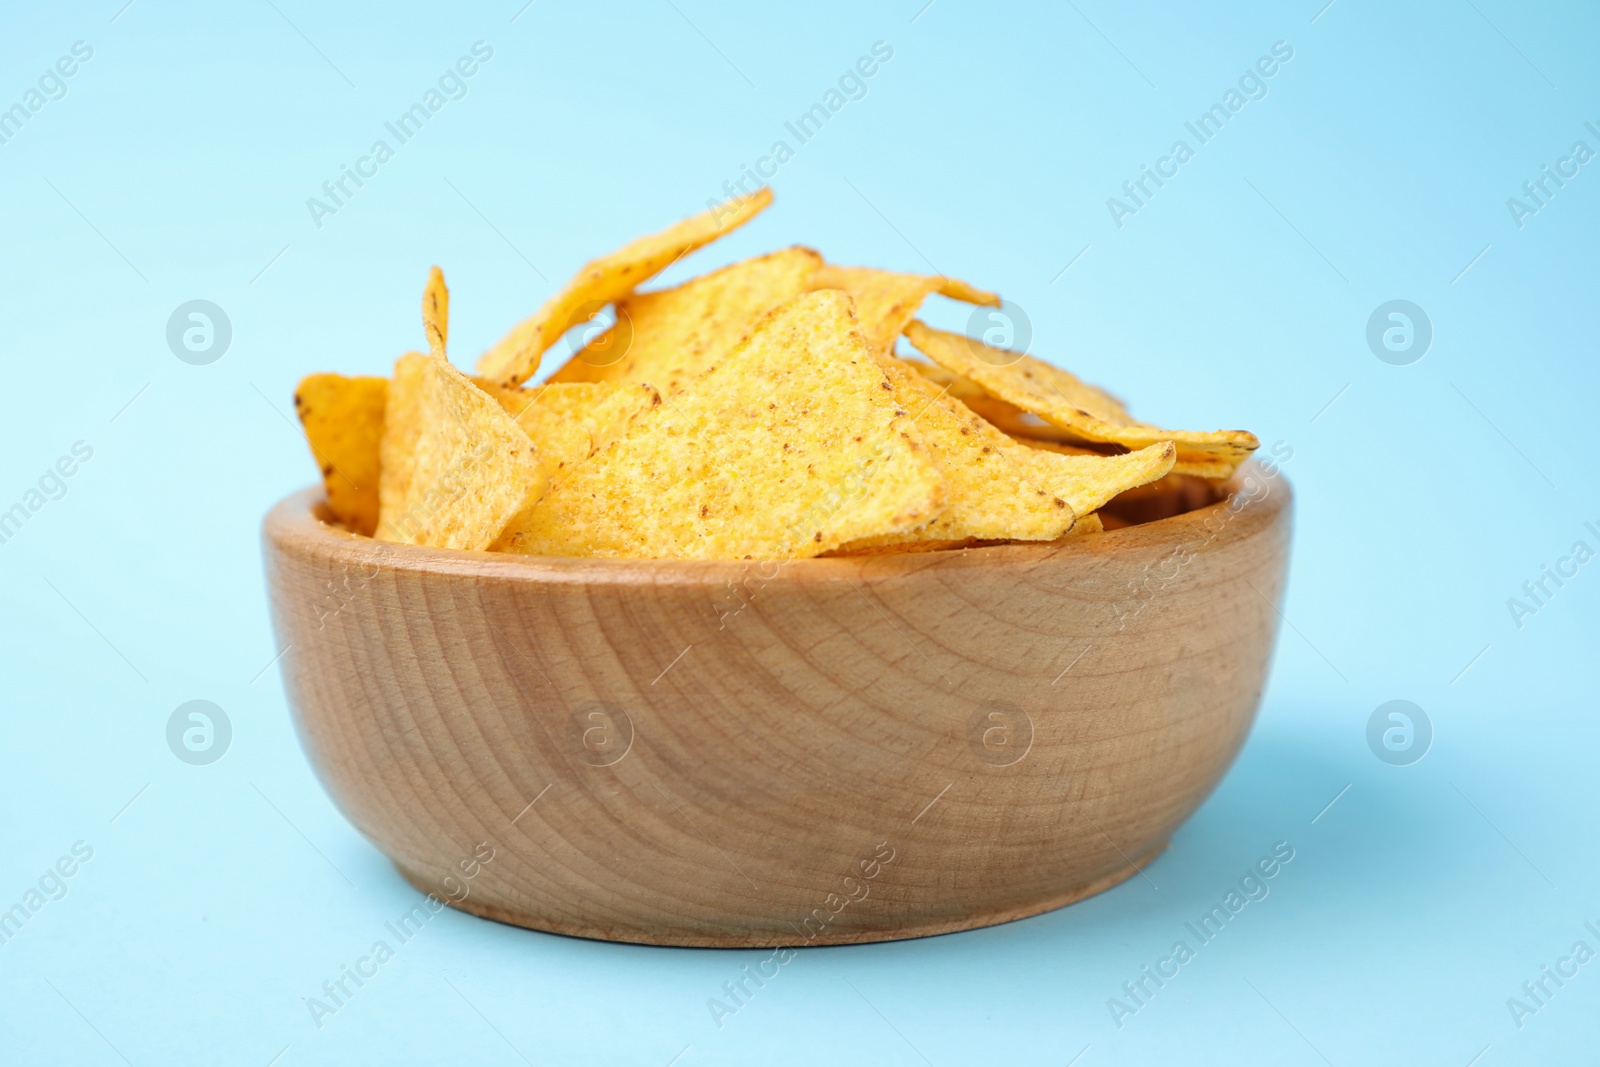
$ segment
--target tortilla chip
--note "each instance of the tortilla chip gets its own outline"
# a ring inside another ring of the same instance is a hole
[[[593,423],[606,405],[625,399],[632,403],[645,403],[648,407],[657,404],[658,393],[653,387],[625,386],[612,383],[558,383],[550,382],[542,385],[525,387],[525,391],[536,395],[542,405],[564,418],[571,418]]]
[[[975,538],[946,541],[905,541],[883,544],[868,544],[856,546],[847,545],[825,554],[829,557],[885,556],[927,553],[965,548],[975,544]]]
[[[1025,544],[1046,545],[1058,544],[1074,540],[1090,534],[1103,533],[1106,529],[1102,517],[1102,513],[1097,511],[1081,517],[1071,530],[1061,537],[1052,542],[1035,542],[1019,540],[987,540],[974,542],[972,547],[987,547],[999,545]]]
[[[1026,355],[994,349],[966,336],[931,329],[921,322],[911,322],[905,334],[917,348],[946,369],[969,379],[986,392],[1086,441],[1117,444],[1130,449],[1140,449],[1168,440],[1177,446],[1179,461],[1237,465],[1260,444],[1254,435],[1244,431],[1205,432],[1169,430],[1134,420],[1116,398],[1060,369]]]
[[[1008,402],[988,395],[964,377],[959,381],[970,389],[959,391],[953,387],[952,393],[972,410],[1009,435],[1036,440],[1063,442],[1073,440],[1072,436]]]
[[[442,271],[438,266],[432,266],[423,296],[422,313],[425,335],[431,354],[441,357],[445,355],[448,331],[449,305],[449,295]]]
[[[488,548],[512,518],[536,501],[549,485],[528,436],[493,398],[439,357],[412,354],[401,358],[391,390],[392,404],[403,416],[387,425],[382,451],[385,462],[407,456],[399,465],[405,477],[380,477],[380,517],[376,536],[388,540],[435,547],[475,550]]]
[[[1098,449],[1089,447],[1084,444],[1034,438],[1024,435],[1015,435],[1012,439],[1028,447],[1064,455],[1081,456],[1101,456],[1126,454],[1119,446],[1103,446]]]
[[[712,365],[743,338],[764,313],[815,286],[809,284],[823,264],[819,254],[807,248],[795,247],[727,266],[671,289],[633,294],[617,302],[617,324],[576,355],[551,376],[550,382],[649,383],[668,398]]]
[[[852,295],[861,330],[873,352],[880,355],[892,354],[896,340],[915,315],[926,297],[935,292],[966,302],[998,307],[1002,302],[998,295],[977,289],[965,282],[947,277],[900,273],[865,267],[846,267],[829,264],[823,266],[812,279],[811,289],[841,289]]]
[[[504,388],[475,377],[474,383],[494,397],[531,439],[545,473],[553,485],[581,463],[622,434],[635,418],[659,404],[660,396],[650,385],[595,384],[587,383],[550,384],[527,389]]]
[[[573,419],[553,417],[548,409],[539,403],[540,389],[503,388],[483,379],[473,378],[474,384],[494,398],[530,439],[543,472],[553,483],[566,469],[588,458],[592,451],[592,440],[587,426]]]
[[[916,359],[898,357],[926,380],[947,389],[948,394],[1012,437],[1051,440],[1067,440],[1070,435],[1006,401],[992,396],[970,379],[935,364]]]
[[[914,353],[902,354],[896,353],[895,358],[902,364],[938,385],[948,385],[956,381],[960,377]]]
[[[935,468],[882,368],[874,361],[857,329],[847,294],[831,291],[802,295],[769,312],[740,344],[672,399],[636,421],[626,434],[555,487],[496,547],[528,554],[646,558],[782,559],[814,556],[867,536],[912,530],[936,516],[944,493]]]
[[[1012,433],[1008,432],[1013,439],[1031,447],[1074,455],[1120,455],[1124,450],[1118,446],[1101,444],[1093,448],[1083,442],[1058,440],[1035,437],[1028,433]],[[1193,460],[1185,461],[1180,459],[1172,466],[1171,475],[1187,475],[1217,482],[1224,481],[1231,477],[1237,468],[1237,464],[1229,460]]]
[[[392,503],[410,498],[416,458],[415,445],[422,431],[421,397],[429,356],[409,351],[396,361],[392,378],[388,385],[383,436],[380,443],[379,510],[379,528],[383,527],[385,518],[399,516]]]
[[[1070,535],[1075,537],[1104,532],[1105,528],[1100,511],[1095,511],[1080,518]]]
[[[1207,463],[1196,461],[1190,461],[1174,465],[1173,473],[1203,478],[1212,481],[1224,481],[1230,478],[1237,469],[1237,464],[1231,464],[1226,462],[1212,463]]]
[[[746,223],[772,202],[771,188],[762,188],[757,193],[734,199],[711,210],[682,221],[664,231],[634,241],[586,265],[532,316],[522,322],[477,361],[478,375],[507,386],[519,385],[534,374],[545,351],[572,326],[587,318],[602,305],[616,301],[682,257]]]
[[[587,430],[591,439],[591,453],[600,451],[625,434],[633,422],[662,403],[661,393],[649,383],[626,384],[616,383],[557,383],[547,385],[539,391],[539,404],[555,418],[578,420]]]
[[[384,432],[387,380],[377,377],[350,377],[326,373],[309,375],[299,383],[294,396],[295,408],[321,472],[329,508],[346,529],[370,537],[377,526],[379,508],[380,445]]]
[[[1166,442],[1126,456],[1070,457],[1036,450],[1011,439],[896,359],[880,358],[896,390],[896,401],[914,413],[914,420],[946,485],[945,507],[937,517],[914,532],[883,535],[845,546],[852,550],[901,541],[1005,540],[1046,541],[1057,539],[1072,529],[1078,515],[1090,513],[1123,490],[1163,476],[1172,464],[1174,449]]]

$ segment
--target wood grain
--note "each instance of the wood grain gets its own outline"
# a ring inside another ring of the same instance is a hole
[[[287,691],[304,749],[338,807],[416,885],[481,916],[563,934],[643,943],[726,947],[854,943],[921,936],[1002,922],[1051,909],[1135,877],[1215,786],[1241,747],[1259,703],[1277,627],[1292,522],[1288,481],[1248,465],[1226,500],[1138,526],[1051,544],[762,564],[526,558],[385,544],[330,526],[319,488],[294,495],[272,509],[263,530],[270,593]],[[474,850],[487,843],[495,858],[473,869]]]

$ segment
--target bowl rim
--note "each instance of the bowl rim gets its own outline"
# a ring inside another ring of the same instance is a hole
[[[384,541],[351,532],[322,518],[327,499],[320,483],[296,490],[276,503],[263,517],[261,532],[265,547],[362,566],[401,571],[465,574],[509,580],[584,583],[627,582],[705,584],[747,578],[752,568],[776,564],[784,579],[840,580],[869,575],[887,576],[955,566],[990,565],[1031,565],[1063,557],[1091,559],[1132,554],[1157,557],[1189,543],[1224,511],[1232,515],[1194,551],[1210,551],[1242,540],[1282,520],[1292,505],[1293,490],[1279,466],[1250,458],[1221,487],[1218,501],[1164,518],[1081,537],[893,554],[769,560],[632,559],[533,556],[510,553],[439,548]],[[1252,475],[1269,490],[1258,494],[1245,493],[1245,484]]]

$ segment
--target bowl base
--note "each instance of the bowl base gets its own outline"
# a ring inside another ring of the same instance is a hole
[[[1165,840],[1111,874],[1022,905],[934,921],[904,923],[891,929],[874,929],[822,934],[806,939],[750,933],[709,934],[695,931],[642,931],[635,929],[613,929],[551,920],[545,917],[466,899],[459,902],[442,901],[450,906],[481,918],[548,933],[593,940],[668,947],[756,949],[860,944],[914,939],[1004,924],[1068,906],[1117,886],[1142,871],[1168,846]],[[396,869],[407,882],[423,893],[436,893],[435,884],[395,862]]]

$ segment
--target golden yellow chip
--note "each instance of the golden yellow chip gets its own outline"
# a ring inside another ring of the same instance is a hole
[[[1011,540],[1047,541],[1057,539],[1072,529],[1078,515],[1090,513],[1125,489],[1160,477],[1171,468],[1175,449],[1166,442],[1121,457],[1072,457],[1036,450],[1011,439],[896,359],[880,357],[901,405],[912,410],[915,423],[946,486],[945,507],[937,517],[918,530],[869,538],[845,547],[856,549],[900,541]]]
[[[376,527],[379,510],[380,445],[384,430],[387,380],[376,377],[349,377],[331,373],[309,375],[298,384],[293,403],[321,472],[329,508],[342,524],[352,531],[371,537]]]
[[[495,400],[441,358],[409,354],[399,362],[389,396],[402,418],[387,425],[382,450],[385,470],[380,480],[380,513],[377,536],[383,539],[435,547],[474,550],[488,548],[514,516],[538,500],[549,484],[528,436]],[[392,458],[400,469],[391,479],[388,466]]]
[[[1237,464],[1231,464],[1226,462],[1210,463],[1195,461],[1190,461],[1174,465],[1173,473],[1203,478],[1212,481],[1223,481],[1231,477],[1237,468]]]
[[[1093,534],[1103,533],[1106,528],[1103,521],[1101,512],[1097,511],[1080,517],[1074,527],[1064,535],[1053,542],[1038,542],[1008,539],[982,540],[973,542],[973,547],[986,547],[998,545],[1021,544],[1059,544]]]
[[[396,361],[392,379],[388,385],[383,435],[380,443],[379,512],[378,530],[383,531],[386,510],[392,517],[398,515],[390,503],[410,498],[415,465],[415,446],[422,430],[421,396],[429,357],[418,352],[407,352]]]
[[[1070,435],[1006,401],[992,396],[971,380],[935,364],[916,359],[902,359],[928,382],[947,388],[948,394],[995,426],[1013,437],[1050,440],[1066,440]]]
[[[494,398],[531,440],[543,473],[552,483],[564,475],[566,469],[588,458],[593,449],[591,434],[585,424],[569,418],[553,417],[549,409],[540,403],[541,387],[529,389],[501,387],[481,378],[472,378],[473,383]]]
[[[626,432],[633,422],[662,403],[662,397],[655,387],[647,383],[552,383],[544,386],[539,392],[540,406],[549,412],[552,418],[575,419],[588,429],[591,440],[591,454],[607,447]]]
[[[1123,454],[1119,446],[1102,445],[1097,450],[1082,443],[1075,443],[1031,437],[1026,435],[1011,435],[1013,440],[1032,448],[1048,451],[1063,455],[1082,456],[1100,455],[1101,456]]]
[[[913,353],[905,355],[895,355],[899,362],[935,384],[942,386],[949,386],[962,379],[920,356]]]
[[[1065,441],[1042,436],[1035,436],[1034,427],[1028,426],[1021,432],[1007,431],[1015,440],[1032,447],[1072,455],[1099,455],[1116,454],[1120,446],[1102,445],[1090,448],[1080,441]],[[1231,477],[1238,466],[1234,461],[1224,459],[1184,460],[1180,459],[1172,466],[1171,475],[1188,475],[1214,481],[1222,481]],[[982,412],[985,408],[981,404],[973,409]],[[1046,430],[1058,432],[1056,428],[1047,426]]]
[[[911,322],[905,334],[918,349],[944,368],[971,380],[989,394],[1031,413],[1083,440],[1116,444],[1135,450],[1167,440],[1176,444],[1180,461],[1236,465],[1260,444],[1254,435],[1244,431],[1205,432],[1169,430],[1134,420],[1116,398],[1060,369],[1029,356],[990,347],[965,336],[931,329],[921,322]]]
[[[449,295],[442,271],[438,266],[433,266],[423,295],[422,314],[425,335],[431,354],[441,357],[445,356],[448,332]]]
[[[913,529],[933,519],[942,503],[943,485],[905,410],[896,403],[894,389],[857,332],[848,295],[829,291],[802,295],[768,313],[739,345],[672,399],[636,421],[624,436],[572,473],[509,530],[497,547],[526,554],[625,557],[782,559],[819,555],[854,539]]]
[[[845,267],[829,264],[823,266],[811,280],[811,289],[842,289],[852,295],[861,330],[873,352],[881,355],[892,354],[896,340],[915,315],[926,297],[935,292],[961,301],[998,307],[1002,302],[998,295],[977,289],[965,282],[947,277],[900,273],[865,267]]]
[[[684,220],[662,232],[635,240],[617,251],[590,262],[532,316],[522,322],[478,360],[477,374],[503,385],[519,385],[534,374],[545,351],[572,326],[593,316],[601,307],[624,296],[686,254],[743,225],[772,202],[771,188],[763,188],[754,194],[735,199],[709,211]]]
[[[815,286],[810,283],[822,265],[821,257],[809,248],[795,247],[727,266],[671,289],[633,294],[617,302],[617,323],[551,375],[551,382],[610,382],[649,383],[668,398],[704,371],[741,340],[762,314]]]
[[[1075,537],[1104,532],[1105,527],[1100,512],[1096,511],[1081,517],[1069,536]]]
[[[651,386],[608,383],[548,384],[531,388],[505,388],[475,377],[474,383],[494,397],[531,439],[544,471],[554,484],[584,460],[624,432],[631,421],[660,403],[659,393]]]
[[[1075,439],[1069,434],[1004,400],[988,395],[967,379],[959,378],[958,385],[952,387],[952,394],[992,424],[1013,436],[1048,441],[1065,441]]]

